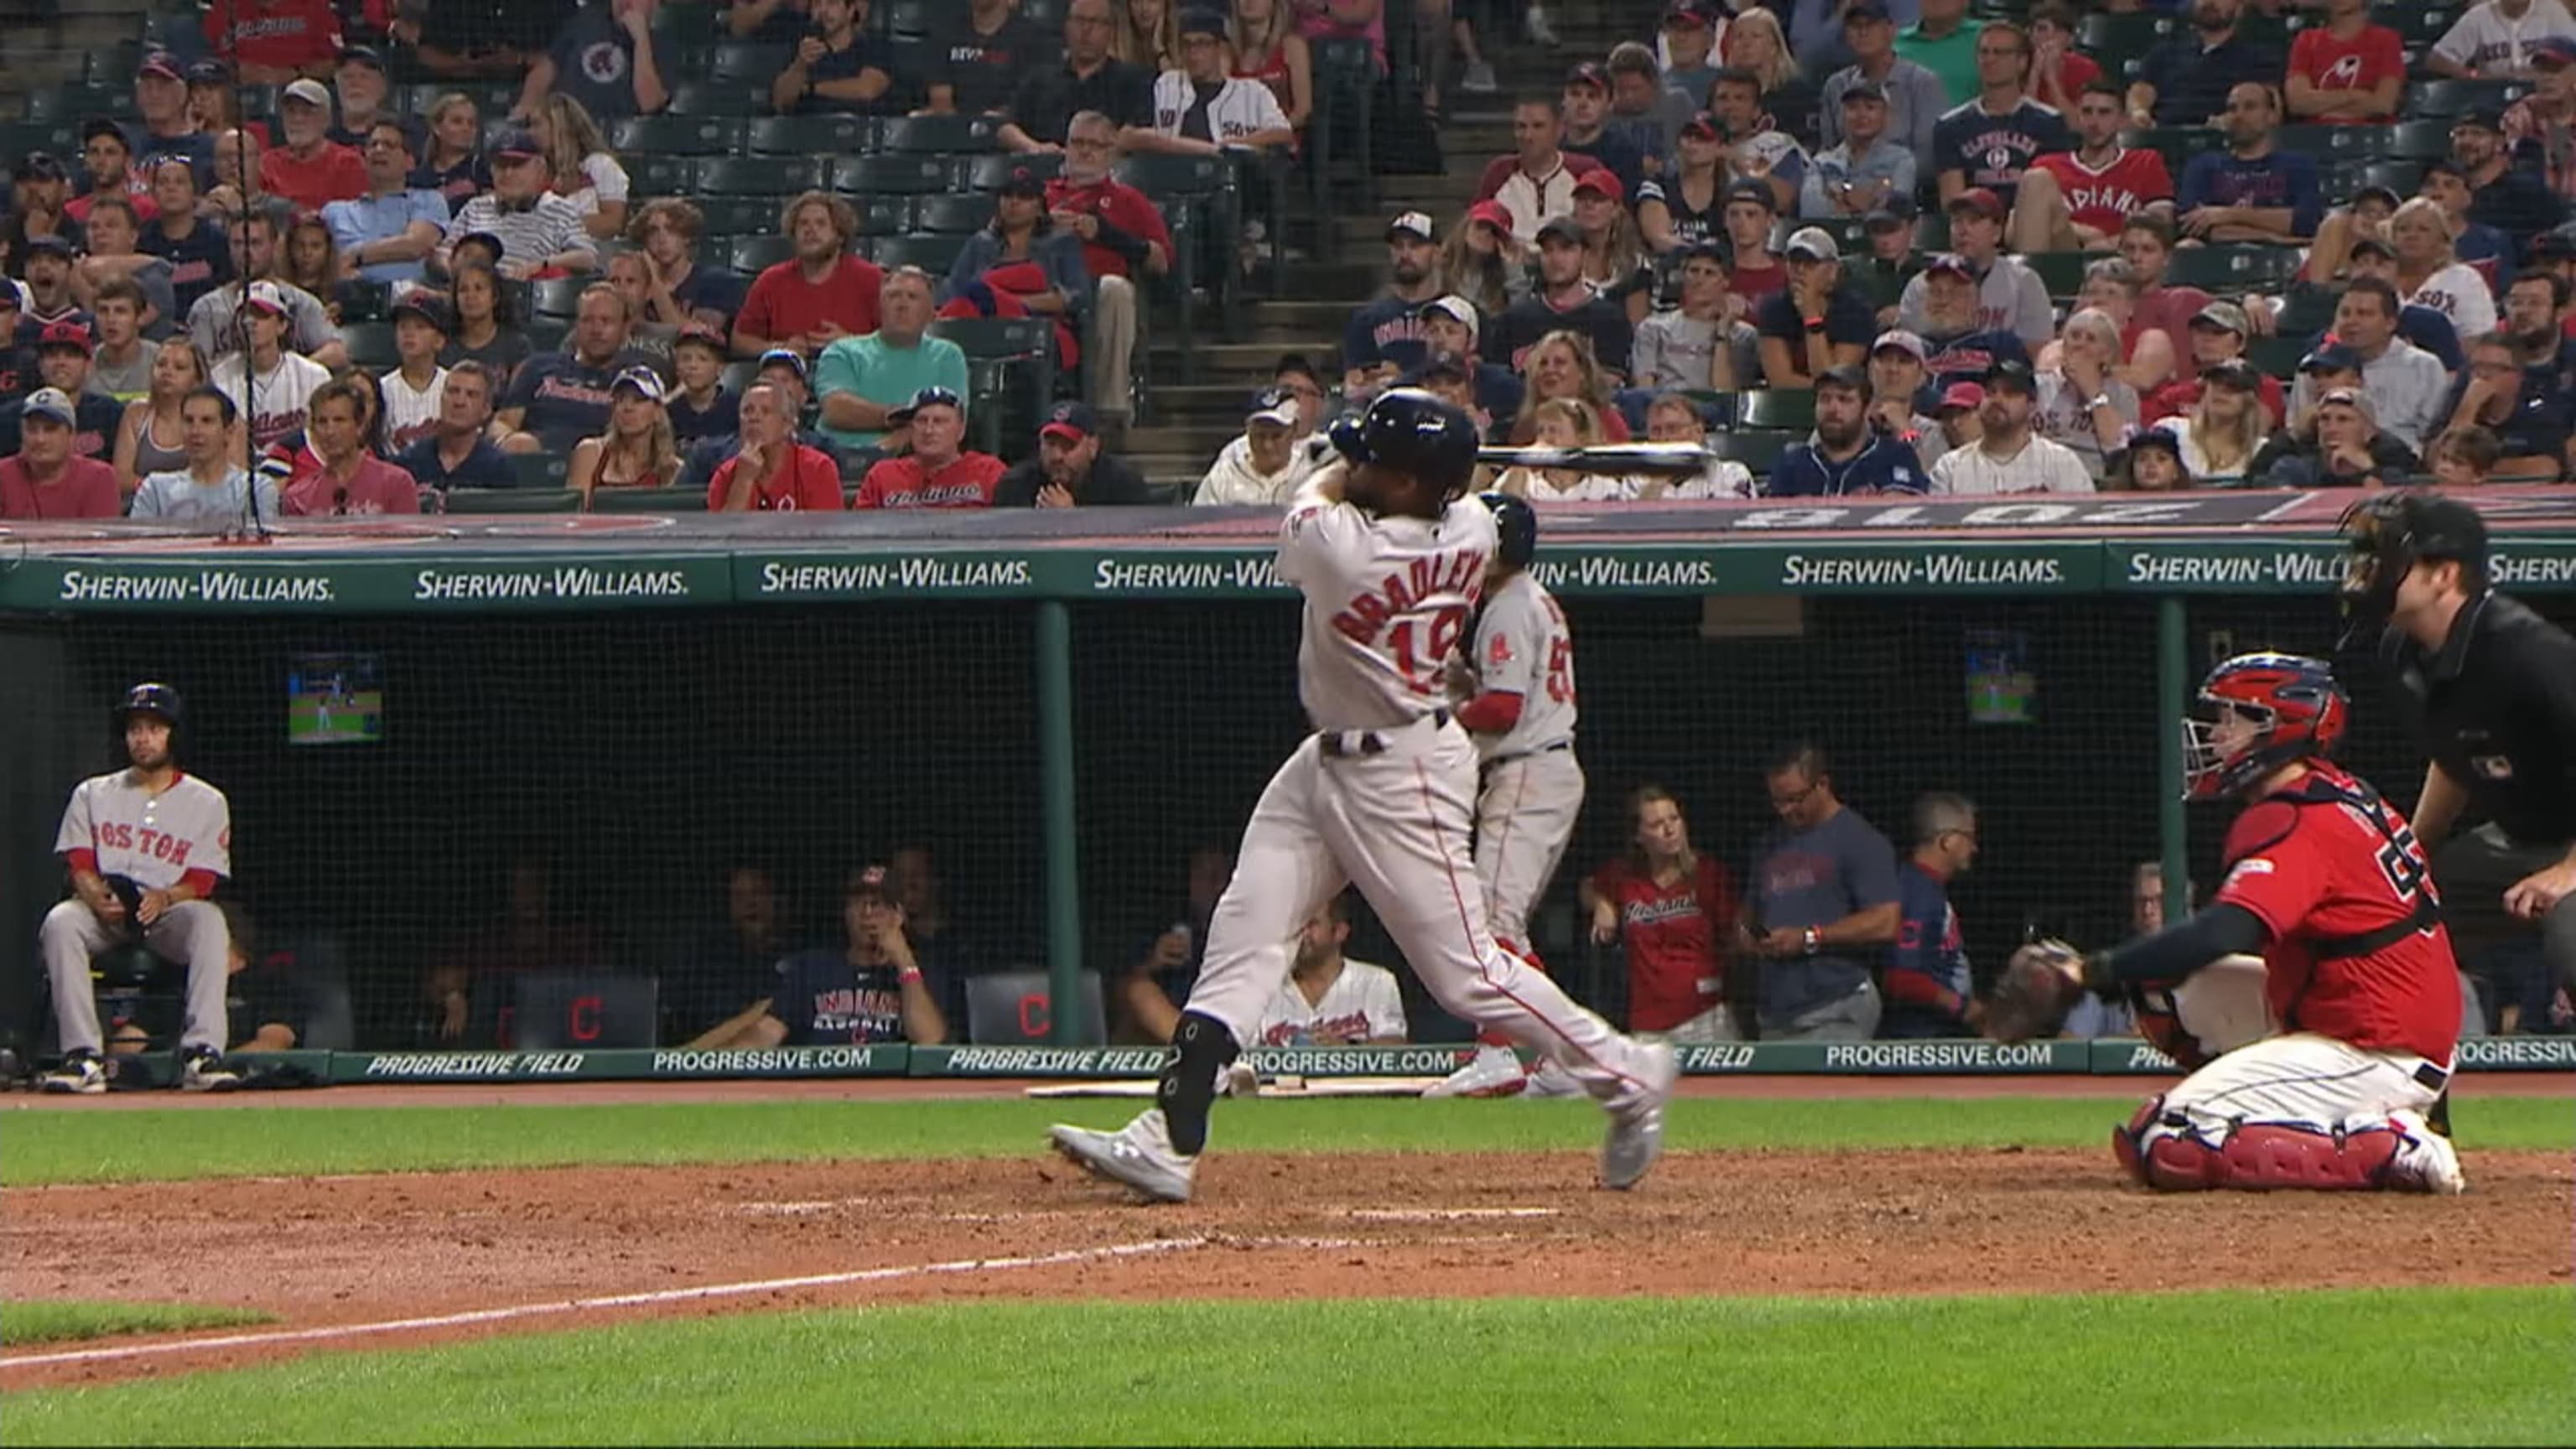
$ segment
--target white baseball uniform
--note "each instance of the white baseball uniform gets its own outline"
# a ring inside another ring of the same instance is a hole
[[[1304,594],[1299,669],[1301,698],[1317,733],[1303,742],[1268,783],[1248,823],[1232,879],[1214,911],[1205,958],[1186,1010],[1223,1023],[1245,1045],[1290,967],[1292,938],[1347,882],[1357,886],[1435,999],[1454,1016],[1498,1030],[1567,1069],[1592,1097],[1614,1103],[1652,1090],[1646,1052],[1493,941],[1469,848],[1477,765],[1475,748],[1444,706],[1444,668],[1462,641],[1498,539],[1492,514],[1473,497],[1452,501],[1438,520],[1376,515],[1321,491],[1345,471],[1333,466],[1301,485],[1282,526],[1278,573]]]
[[[1362,1042],[1380,1038],[1405,1038],[1410,1034],[1398,983],[1392,972],[1381,966],[1345,958],[1341,971],[1318,999],[1310,1000],[1293,977],[1282,982],[1263,1012],[1255,1036],[1257,1044],[1270,1047],[1315,1044],[1321,1036],[1336,1042]]]
[[[1529,917],[1556,872],[1575,825],[1585,793],[1585,780],[1573,750],[1577,711],[1571,638],[1560,604],[1525,570],[1514,574],[1484,601],[1471,659],[1481,691],[1515,693],[1522,701],[1518,720],[1505,732],[1475,737],[1484,768],[1477,810],[1476,871],[1486,902],[1488,925],[1496,937],[1526,951],[1530,943]]]
[[[203,895],[230,872],[229,804],[220,789],[183,772],[157,793],[147,788],[130,769],[85,779],[72,793],[58,833],[56,849],[70,868],[129,878],[145,890],[167,889],[186,879]],[[203,899],[174,904],[142,932],[142,940],[156,954],[189,967],[182,1046],[224,1049],[230,941],[222,915],[212,903]],[[62,1050],[98,1052],[102,1044],[89,960],[121,939],[120,930],[101,921],[76,897],[53,906],[40,928],[40,951],[46,962]]]

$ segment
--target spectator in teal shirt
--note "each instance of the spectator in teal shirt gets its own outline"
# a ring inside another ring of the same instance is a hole
[[[887,416],[923,388],[944,388],[963,398],[968,392],[968,367],[963,351],[954,342],[925,335],[933,314],[933,279],[919,267],[905,266],[888,271],[881,286],[879,331],[836,341],[822,351],[814,367],[814,389],[821,408],[821,430],[843,449],[899,450],[908,444],[902,428],[889,428]]]
[[[1966,19],[1968,0],[1922,0],[1919,22],[1899,30],[1895,43],[1898,56],[1928,69],[1941,79],[1950,105],[1957,106],[1976,100],[1982,89],[1974,50],[1982,25]]]

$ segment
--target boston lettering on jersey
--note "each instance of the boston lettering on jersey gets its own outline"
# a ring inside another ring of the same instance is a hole
[[[191,840],[127,822],[101,821],[93,825],[92,832],[97,848],[129,850],[184,869],[194,844]]]

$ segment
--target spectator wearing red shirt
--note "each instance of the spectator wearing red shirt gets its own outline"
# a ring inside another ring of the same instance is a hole
[[[2120,87],[2114,82],[2097,80],[2085,86],[2071,113],[2075,149],[2037,156],[2017,189],[2008,231],[2010,249],[2022,253],[2081,250],[2100,252],[2114,251],[2129,217],[2152,210],[2171,215],[2176,189],[2162,154],[2151,147],[2125,148],[2118,138],[2127,124]]]
[[[1633,833],[1630,852],[1607,863],[1579,884],[1578,897],[1589,915],[1592,941],[1622,944],[1629,973],[1629,1027],[1648,1039],[1705,1042],[1741,1039],[1726,1001],[1723,943],[1731,937],[1738,911],[1735,887],[1723,865],[1694,851],[1681,808],[1668,790],[1650,784],[1633,792],[1627,805]]]
[[[1112,177],[1121,156],[1117,124],[1100,112],[1084,111],[1069,121],[1062,172],[1046,187],[1046,201],[1057,228],[1072,231],[1082,242],[1085,266],[1093,281],[1085,346],[1088,396],[1099,413],[1123,421],[1130,413],[1130,372],[1136,338],[1139,279],[1163,276],[1172,266],[1171,238],[1162,214],[1144,194]]]
[[[285,140],[260,158],[259,177],[263,189],[292,203],[300,211],[317,213],[331,202],[354,200],[366,194],[369,185],[362,156],[355,150],[328,139],[332,114],[330,93],[320,82],[304,78],[289,84],[281,95],[278,112]]]
[[[70,396],[58,389],[42,388],[29,395],[19,407],[20,452],[0,460],[0,519],[71,519],[119,517],[124,509],[112,467],[93,458],[75,455],[76,408]]]
[[[84,193],[65,203],[64,214],[86,227],[94,200],[105,194],[126,197],[134,209],[137,223],[151,223],[159,216],[149,177],[134,167],[131,145],[121,125],[113,119],[98,117],[83,124]]]
[[[418,485],[408,472],[373,455],[366,446],[370,403],[358,384],[341,378],[319,386],[307,404],[306,447],[295,471],[280,490],[280,513],[291,516],[350,516],[419,513]]]
[[[279,85],[303,76],[323,76],[333,71],[343,42],[340,21],[331,0],[216,0],[206,8],[202,27],[211,53],[231,62],[241,84]]]
[[[2061,0],[2044,0],[2029,13],[2027,24],[2033,51],[2031,86],[2033,98],[2071,117],[2085,87],[2103,77],[2102,66],[2076,49],[2075,12]]]
[[[740,450],[717,468],[709,488],[707,507],[710,512],[782,511],[839,512],[843,506],[838,466],[828,454],[795,441],[789,403],[775,384],[757,383],[745,391],[740,404]]]
[[[832,341],[877,332],[883,273],[874,264],[850,254],[849,247],[857,231],[857,218],[849,203],[822,191],[807,191],[789,203],[781,224],[795,255],[764,269],[752,284],[733,323],[731,346],[736,357],[755,357],[774,349],[788,349],[810,359]]]
[[[2286,84],[2289,117],[2295,122],[2338,124],[2380,123],[2394,120],[2406,77],[2402,38],[2394,29],[2371,22],[2368,0],[2328,0],[2328,22],[2301,30],[2291,46]]]
[[[1007,465],[991,455],[961,449],[965,423],[964,404],[955,392],[933,386],[916,392],[908,404],[888,414],[890,427],[910,427],[911,453],[877,462],[867,474],[851,506],[855,509],[890,508],[978,508],[991,506]]]

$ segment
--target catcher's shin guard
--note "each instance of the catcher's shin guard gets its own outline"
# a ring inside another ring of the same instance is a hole
[[[1165,1067],[1157,1089],[1157,1104],[1162,1108],[1173,1147],[1180,1155],[1194,1157],[1204,1148],[1218,1076],[1240,1053],[1232,1031],[1214,1018],[1196,1013],[1184,1013],[1172,1039],[1177,1053]]]
[[[2167,1119],[2156,1121],[2114,1140],[2125,1165],[2149,1187],[2170,1191],[2222,1189],[2374,1190],[2388,1186],[2389,1166],[2406,1139],[2397,1127],[2385,1126],[2347,1132],[2283,1123],[2233,1125],[2220,1145],[2212,1147],[2189,1129]]]
[[[2124,1126],[2113,1129],[2112,1142],[2115,1155],[2126,1173],[2140,1185],[2151,1185],[2144,1159],[2143,1141],[2146,1135],[2162,1118],[2165,1099],[2161,1094],[2144,1102]]]

